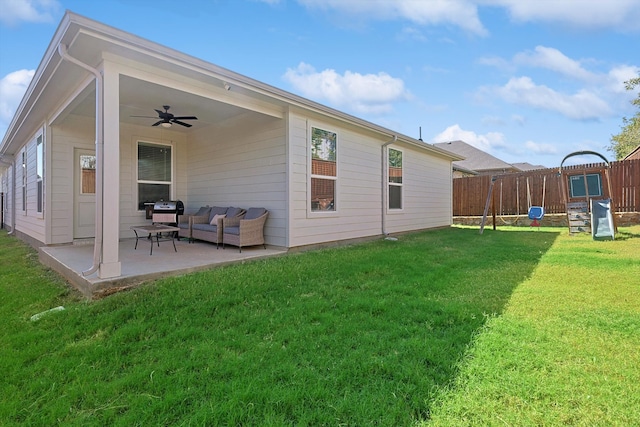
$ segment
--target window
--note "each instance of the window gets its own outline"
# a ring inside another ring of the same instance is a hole
[[[81,174],[80,181],[81,179],[80,188],[80,194],[95,194],[96,188],[96,155],[80,155],[79,157]]]
[[[138,142],[138,210],[145,210],[144,203],[152,203],[162,200],[170,200],[173,173],[172,168],[172,147],[168,145],[155,144],[144,142]]]
[[[390,148],[388,150],[388,201],[389,209],[402,209],[403,191],[403,155],[402,151]]]
[[[313,127],[311,127],[311,212],[319,212],[336,211],[336,193],[337,171],[337,134],[332,132]]]
[[[42,214],[44,205],[44,152],[43,135],[38,135],[36,142],[36,160],[37,202],[37,212]]]
[[[587,192],[586,191],[584,175],[569,176],[571,198],[586,197]],[[590,197],[598,196],[602,196],[602,183],[600,173],[586,174],[586,184]]]
[[[26,150],[27,149],[23,150],[21,155],[22,161],[22,211],[26,213],[27,205],[27,161]]]

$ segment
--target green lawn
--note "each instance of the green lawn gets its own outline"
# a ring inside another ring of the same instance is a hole
[[[640,415],[640,227],[621,228],[617,241],[595,242],[588,236],[569,236],[566,229],[499,228],[479,234],[477,228],[455,228],[405,235],[397,241],[382,240],[355,246],[301,253],[157,281],[98,301],[85,302],[52,272],[41,267],[34,252],[2,231],[0,235],[0,319],[0,425],[382,425],[386,426],[533,425],[639,425]],[[66,309],[30,322],[32,315],[62,304]]]

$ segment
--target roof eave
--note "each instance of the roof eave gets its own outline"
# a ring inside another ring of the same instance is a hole
[[[213,74],[233,85],[238,85],[278,102],[319,113],[326,116],[364,128],[387,138],[396,137],[400,141],[452,161],[464,160],[464,157],[376,124],[299,96],[173,49],[85,17],[67,10],[56,31],[23,97],[19,105],[0,146],[0,153],[10,153],[10,148],[15,142],[17,134],[39,96],[35,89],[42,81],[46,82],[51,76],[46,73],[55,71],[55,67],[48,66],[56,59],[60,61],[56,48],[64,39],[73,39],[77,33],[84,30],[102,35],[107,41],[138,52],[143,52],[152,57],[184,67],[198,70],[209,75]]]

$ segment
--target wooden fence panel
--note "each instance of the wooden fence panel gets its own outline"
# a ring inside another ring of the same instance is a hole
[[[497,215],[527,215],[529,206],[543,206],[546,213],[565,213],[566,209],[563,200],[562,185],[568,185],[562,182],[558,173],[558,168],[552,168],[511,174],[499,175],[496,179],[494,186],[495,207]],[[611,163],[610,176],[612,191],[612,198],[617,212],[640,212],[640,160],[627,160]],[[491,176],[480,176],[457,178],[453,180],[453,216],[479,216],[483,214],[491,180]],[[577,170],[602,168],[603,163],[563,167],[564,175],[566,180],[566,173]]]

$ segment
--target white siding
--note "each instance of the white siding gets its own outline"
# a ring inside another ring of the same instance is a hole
[[[52,126],[51,132],[52,136],[52,144],[47,145],[51,148],[50,182],[47,187],[51,193],[51,204],[47,208],[47,214],[51,216],[51,244],[69,243],[73,241],[74,199],[74,149],[95,150],[95,127],[93,118],[69,115],[60,126]]]
[[[290,247],[373,236],[382,234],[383,190],[382,145],[389,141],[339,122],[328,122],[306,117],[299,113],[292,113],[289,120],[290,150]],[[398,144],[404,151],[404,180],[403,209],[386,215],[386,231],[392,233],[451,225],[451,164],[449,160],[437,157],[414,146]],[[337,213],[325,215],[309,214],[307,193],[309,141],[307,136],[308,128],[313,125],[338,134],[337,150],[338,154]]]
[[[15,187],[16,193],[16,215],[15,222],[16,230],[40,242],[45,243],[45,223],[43,214],[37,212],[37,182],[36,159],[36,136],[41,134],[37,133],[17,152],[16,161],[16,177],[17,187]],[[26,209],[23,211],[23,195],[22,190],[23,180],[22,153],[26,152]]]
[[[137,185],[137,145],[139,141],[163,144],[172,146],[174,176],[173,178],[172,199],[185,201],[186,196],[186,187],[188,167],[186,163],[188,144],[185,134],[158,127],[129,125],[121,123],[120,128],[120,232],[120,238],[132,238],[132,233],[129,226],[148,223],[144,210],[138,210]]]
[[[391,233],[446,226],[451,225],[452,219],[452,213],[451,209],[452,203],[451,194],[452,188],[451,165],[450,161],[432,156],[425,152],[407,148],[407,146],[403,146],[403,208],[400,212],[388,211],[386,223],[387,231]]]
[[[0,175],[0,191],[4,193],[3,220],[3,222],[5,229],[9,229],[12,223],[11,219],[12,215],[12,203],[14,196],[13,171],[13,166],[9,166],[3,165],[7,168],[5,168]]]
[[[309,121],[303,115],[292,113],[290,118],[291,152],[291,202],[290,243],[291,247],[376,235],[381,233],[381,208],[382,198],[381,189],[381,146],[384,142],[358,132],[355,129],[336,122],[330,122],[313,119]],[[307,173],[309,148],[307,128],[312,125],[338,134],[337,149],[338,172],[336,206],[337,212],[326,215],[309,215],[308,210],[308,202],[307,192],[308,177]]]
[[[256,207],[263,207],[270,211],[265,228],[265,239],[268,245],[286,246],[286,161],[287,157],[285,139],[285,121],[254,114],[247,114],[229,123],[225,123],[221,126],[202,129],[189,137],[187,160],[188,168],[187,189],[183,200],[188,211],[195,211],[202,205],[234,206],[243,208]]]

